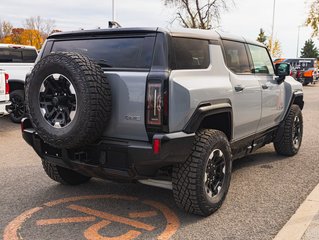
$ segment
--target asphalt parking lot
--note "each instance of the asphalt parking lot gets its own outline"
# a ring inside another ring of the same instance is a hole
[[[20,133],[20,126],[14,124],[6,117],[0,119],[0,233],[4,240],[22,239],[27,240],[62,239],[122,239],[220,239],[227,240],[272,239],[293,214],[311,191],[319,183],[319,156],[318,152],[319,140],[319,84],[305,87],[304,130],[304,136],[301,150],[297,156],[289,158],[277,156],[272,145],[268,145],[252,155],[234,163],[233,175],[229,193],[221,209],[210,217],[204,218],[186,214],[175,206],[171,191],[137,184],[117,183],[95,179],[84,185],[72,187],[59,185],[48,178],[42,169],[40,160],[34,152],[22,139]]]

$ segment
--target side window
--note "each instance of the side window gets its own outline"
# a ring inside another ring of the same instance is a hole
[[[238,74],[249,74],[251,73],[247,52],[244,43],[229,41],[224,40],[223,43],[225,51],[226,63],[229,69]]]
[[[253,45],[249,45],[250,52],[252,57],[253,65],[254,65],[252,71],[253,73],[260,74],[274,74],[273,64],[267,51],[266,48],[258,46]]]
[[[175,56],[175,65],[174,69],[204,69],[208,68],[210,62],[209,55],[209,44],[207,40],[193,39],[183,38],[173,37],[173,45]]]

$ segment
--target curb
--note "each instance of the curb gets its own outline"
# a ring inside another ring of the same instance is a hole
[[[312,221],[317,214],[319,214],[319,183],[301,205],[295,213],[279,232],[273,240],[300,240],[303,236]]]

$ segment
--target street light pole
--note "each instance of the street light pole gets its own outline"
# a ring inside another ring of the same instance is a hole
[[[298,59],[299,51],[299,45],[300,35],[300,31],[301,25],[298,26],[298,30],[297,45],[297,51],[296,56]]]
[[[271,39],[271,43],[270,50],[272,56],[273,44],[274,46],[273,40],[274,32],[275,18],[276,4],[276,0],[274,0],[273,8],[273,12],[272,25]]]
[[[112,0],[112,20],[114,23],[115,19],[115,2],[114,1],[116,0]]]

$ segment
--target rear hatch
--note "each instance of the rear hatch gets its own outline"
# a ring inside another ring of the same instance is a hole
[[[85,55],[96,61],[102,67],[110,82],[112,94],[112,114],[111,119],[106,128],[102,137],[132,140],[148,141],[148,137],[145,125],[145,94],[148,77],[151,68],[153,56],[153,50],[156,37],[156,30],[148,31],[132,31],[130,32],[116,31],[105,32],[99,35],[85,32],[82,34],[66,34],[54,35],[47,40],[46,47],[43,51],[44,55],[50,52],[77,52]]]

